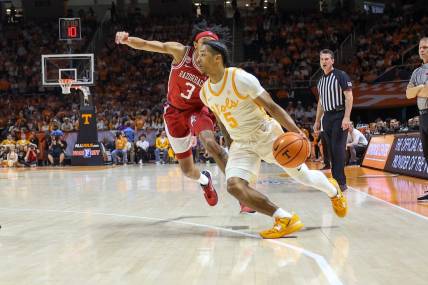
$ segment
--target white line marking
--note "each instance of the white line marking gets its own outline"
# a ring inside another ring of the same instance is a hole
[[[394,204],[390,202],[383,200],[377,197],[367,193],[368,192],[361,191],[355,188],[351,187],[348,186],[348,189],[359,193],[362,195],[367,196],[373,199],[387,204],[393,207],[418,217],[428,221],[428,217],[422,215],[405,208]]]
[[[363,178],[383,178],[387,177],[386,178],[390,177],[392,178],[400,176],[397,174],[380,174],[378,175],[363,175],[356,177],[352,178],[354,179]]]
[[[165,219],[149,217],[129,215],[109,213],[98,212],[78,211],[60,210],[48,209],[33,209],[29,208],[25,209],[13,208],[0,208],[0,210],[5,211],[23,211],[46,212],[59,213],[82,214],[86,214],[106,216],[138,219],[158,221],[169,222],[184,225],[186,225],[203,228],[214,229],[220,231],[232,233],[240,235],[257,239],[261,239],[259,236],[239,231],[215,226],[203,224]],[[284,243],[277,240],[266,239],[265,241],[294,250],[314,260],[318,265],[330,284],[335,285],[343,285],[343,284],[335,272],[325,259],[323,256],[302,248]]]

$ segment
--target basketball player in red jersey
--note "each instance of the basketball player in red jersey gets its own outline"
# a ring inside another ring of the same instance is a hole
[[[210,206],[215,206],[218,201],[217,193],[213,187],[211,173],[205,170],[201,172],[194,164],[191,149],[192,142],[191,138],[193,133],[198,136],[206,150],[213,158],[224,174],[228,156],[215,139],[214,132],[214,125],[207,108],[200,99],[199,92],[207,77],[203,75],[196,63],[199,47],[207,40],[218,40],[219,36],[211,31],[202,31],[193,38],[193,46],[186,46],[177,42],[169,42],[149,41],[135,37],[130,37],[127,32],[116,32],[116,44],[124,44],[136,49],[147,51],[167,54],[173,57],[168,85],[167,101],[164,112],[165,129],[169,140],[179,162],[182,172],[188,177],[199,182],[204,192],[205,198]],[[255,212],[249,208],[241,205],[241,212]]]

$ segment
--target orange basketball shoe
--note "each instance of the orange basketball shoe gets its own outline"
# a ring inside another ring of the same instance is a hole
[[[280,238],[287,235],[300,230],[300,229],[304,227],[304,225],[300,220],[299,216],[297,214],[293,214],[291,218],[275,218],[275,221],[274,225],[271,229],[260,232],[260,236],[265,239],[273,239]]]
[[[348,206],[346,197],[343,194],[337,182],[334,178],[329,178],[330,183],[334,185],[337,190],[338,194],[334,197],[330,198],[332,203],[332,206],[334,211],[337,216],[342,218],[346,216],[348,211]]]
[[[200,184],[204,192],[204,196],[207,202],[210,206],[214,206],[217,204],[218,200],[218,196],[216,191],[212,183],[212,177],[210,172],[206,170],[203,170],[201,173],[207,177],[208,177],[209,181],[207,185],[204,185]]]

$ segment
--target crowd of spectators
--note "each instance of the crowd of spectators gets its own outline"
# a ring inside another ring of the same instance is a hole
[[[356,56],[348,62],[347,71],[355,81],[364,82],[373,82],[383,73],[393,66],[400,65],[404,63],[402,56],[413,47],[417,46],[420,38],[425,35],[425,28],[428,24],[428,16],[416,17],[413,15],[399,15],[393,17],[385,13],[374,25],[371,25],[367,32],[359,34],[356,40]],[[420,64],[420,60],[417,53],[417,49],[414,49],[405,64]],[[402,78],[406,80],[409,78]]]
[[[97,112],[97,127],[99,131],[111,131],[123,135],[131,145],[124,146],[123,142],[116,145],[115,141],[105,142],[111,151],[113,163],[142,163],[149,160],[174,162],[174,155],[169,147],[156,148],[156,140],[150,138],[151,134],[161,135],[164,129],[162,115],[171,58],[166,55],[136,51],[126,46],[116,46],[112,40],[116,31],[124,30],[149,40],[190,42],[190,35],[194,22],[190,19],[178,17],[165,19],[135,15],[123,21],[117,19],[109,24],[105,36],[105,45],[96,53],[96,86],[91,88]],[[77,94],[59,95],[60,90],[47,89],[41,86],[40,55],[48,53],[64,53],[68,48],[67,43],[57,40],[57,22],[28,22],[0,25],[0,126],[0,139],[7,142],[9,135],[17,142],[34,133],[46,133],[46,155],[41,159],[52,164],[64,164],[66,143],[63,136],[52,132],[60,131],[66,133],[79,130],[79,98]],[[273,86],[289,86],[292,81],[308,80],[318,68],[319,49],[328,47],[334,49],[354,30],[359,20],[359,15],[328,18],[320,14],[282,16],[278,14],[267,13],[243,18],[245,63],[240,66],[255,74],[266,88]],[[399,63],[401,53],[412,46],[428,21],[427,16],[415,21],[403,16],[384,16],[384,20],[370,27],[369,32],[357,37],[357,55],[349,65],[355,80],[370,81],[392,65]],[[302,128],[316,141],[311,131],[315,116],[316,105],[305,105],[297,99],[289,99],[285,108]],[[40,158],[39,144],[25,144],[25,148],[20,145],[4,143],[0,155],[2,161],[13,161],[15,151],[20,158],[12,165],[24,165],[27,152],[35,148],[36,157]],[[392,120],[387,123],[378,121],[363,128],[366,133],[374,134],[417,129],[417,117],[403,125]],[[93,12],[78,11],[83,21],[83,41],[73,42],[74,52],[84,51],[96,27],[96,21]],[[202,150],[199,142],[195,139],[196,154],[202,153],[201,159],[207,159],[207,154]],[[130,139],[126,133],[125,129],[130,129],[143,136]]]
[[[316,14],[311,13],[298,15],[262,14],[249,17],[244,19],[244,45],[246,66],[251,67],[255,75],[267,86],[290,86],[290,81],[309,80],[312,74],[319,69],[319,51],[324,48],[337,49],[338,45],[353,31],[353,17],[348,16],[329,18],[322,14]]]
[[[389,11],[381,15],[369,15],[362,13],[343,14],[339,13],[331,17],[321,14],[298,14],[285,15],[264,13],[248,17],[243,20],[244,26],[244,58],[245,62],[241,65],[250,69],[267,86],[277,87],[298,85],[298,81],[308,81],[319,68],[319,51],[325,47],[336,51],[342,42],[352,34],[356,36],[354,44],[355,56],[341,59],[340,68],[345,69],[355,82],[373,82],[381,75],[396,65],[409,64],[421,64],[416,48],[419,38],[426,35],[424,28],[428,23],[428,18],[425,14],[413,12],[405,14]],[[398,74],[394,79],[407,80],[410,74],[405,73],[404,78]]]

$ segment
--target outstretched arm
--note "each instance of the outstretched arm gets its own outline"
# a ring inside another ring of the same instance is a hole
[[[173,63],[176,64],[181,62],[184,56],[186,51],[186,47],[182,44],[177,42],[169,42],[149,41],[136,37],[129,37],[129,33],[125,32],[117,32],[115,40],[116,44],[124,44],[136,49],[152,52],[162,53],[171,55],[174,59]]]
[[[262,107],[276,120],[285,128],[289,131],[298,133],[304,135],[304,134],[297,126],[294,121],[285,110],[281,108],[278,104],[274,102],[269,94],[265,90],[263,93],[254,99],[255,103]]]

